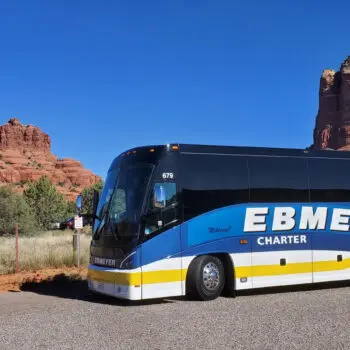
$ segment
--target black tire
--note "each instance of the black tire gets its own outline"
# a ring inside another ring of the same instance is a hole
[[[213,300],[220,296],[225,286],[225,273],[222,261],[218,257],[207,255],[196,257],[190,265],[187,275],[186,284],[186,295],[191,299],[204,301]]]

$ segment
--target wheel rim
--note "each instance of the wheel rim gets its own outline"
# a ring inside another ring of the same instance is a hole
[[[205,265],[205,266],[203,270],[203,282],[205,287],[209,290],[216,290],[220,283],[220,275],[219,270],[216,264],[210,262]]]

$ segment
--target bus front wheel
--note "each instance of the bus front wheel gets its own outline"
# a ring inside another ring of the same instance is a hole
[[[217,299],[221,294],[225,285],[225,273],[222,261],[216,256],[205,255],[197,257],[191,264],[188,271],[186,284],[187,288],[187,292],[186,293],[188,297],[198,300],[203,300],[205,301]]]

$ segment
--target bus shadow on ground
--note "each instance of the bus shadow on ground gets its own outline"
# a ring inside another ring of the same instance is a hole
[[[64,273],[56,276],[52,279],[47,281],[35,282],[26,282],[20,287],[20,291],[25,292],[29,292],[47,296],[52,296],[60,298],[84,301],[93,303],[120,306],[125,306],[148,305],[172,303],[182,298],[174,297],[176,298],[155,299],[140,301],[134,301],[119,299],[104,295],[95,294],[89,291],[86,280],[77,280],[69,278]]]
[[[55,276],[52,280],[39,282],[28,282],[23,284],[20,289],[23,292],[31,292],[41,295],[52,296],[67,299],[72,299],[100,304],[112,305],[125,307],[134,306],[164,304],[174,303],[182,300],[186,300],[186,297],[177,297],[154,299],[139,301],[132,301],[114,298],[109,296],[94,294],[89,291],[86,280],[77,280],[69,278],[64,274]],[[236,297],[277,294],[286,293],[302,293],[307,291],[330,290],[330,294],[335,289],[350,287],[350,280],[337,282],[325,282],[314,284],[283,286],[263,288],[237,291],[235,295]],[[230,298],[233,296],[224,292],[223,298]]]

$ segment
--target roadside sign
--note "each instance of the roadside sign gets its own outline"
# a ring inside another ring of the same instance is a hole
[[[74,228],[78,229],[82,229],[83,227],[83,218],[77,215],[74,218]]]

